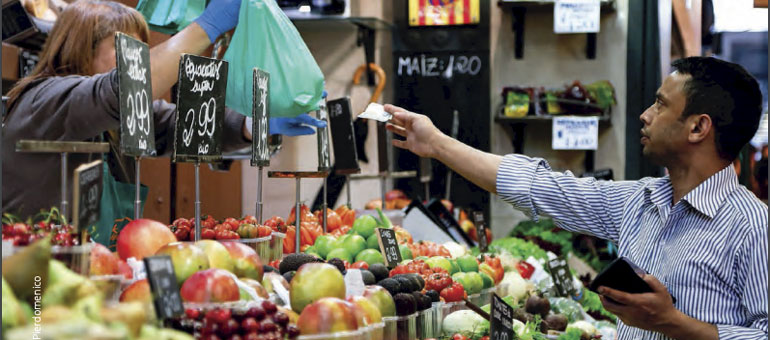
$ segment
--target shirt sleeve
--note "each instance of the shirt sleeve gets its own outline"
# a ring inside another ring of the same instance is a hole
[[[745,326],[727,325],[717,325],[720,340],[729,340],[767,339],[768,321],[767,307],[768,297],[767,285],[768,279],[768,264],[767,259],[768,245],[767,225],[756,228],[749,234],[736,254],[736,260],[737,272],[735,286],[739,292],[742,310],[747,316],[748,321]]]
[[[559,227],[571,231],[589,234],[618,243],[620,226],[626,201],[642,185],[637,181],[599,181],[593,178],[577,178],[570,172],[553,172],[545,160],[521,155],[507,155],[503,159],[498,169],[496,181],[496,189],[501,198],[534,219],[540,216],[552,217]]]

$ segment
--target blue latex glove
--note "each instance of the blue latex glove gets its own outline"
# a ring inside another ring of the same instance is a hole
[[[279,134],[289,136],[310,135],[315,133],[315,130],[307,125],[309,125],[318,128],[323,128],[327,125],[325,121],[319,120],[305,113],[293,118],[285,117],[269,118],[269,134]]]
[[[211,0],[209,4],[201,15],[195,21],[207,34],[212,44],[222,34],[234,28],[238,22],[241,0]]]

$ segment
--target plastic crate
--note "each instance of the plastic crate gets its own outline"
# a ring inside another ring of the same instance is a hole
[[[407,316],[387,317],[382,318],[385,324],[383,340],[413,340],[417,339],[417,328],[416,323],[418,314],[416,313]]]

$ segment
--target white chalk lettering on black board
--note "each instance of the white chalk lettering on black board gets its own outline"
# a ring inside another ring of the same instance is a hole
[[[144,262],[156,312],[159,319],[167,319],[182,315],[184,311],[180,294],[178,283],[170,256],[166,255],[145,257]]]
[[[130,156],[156,156],[154,124],[152,109],[152,89],[151,82],[149,49],[148,45],[120,32],[115,32],[115,40],[116,60],[118,76],[120,121],[120,147],[122,154]]]
[[[395,233],[395,231],[391,229],[381,228],[376,228],[379,246],[384,258],[387,267],[392,268],[399,264],[402,260],[401,254]]]
[[[479,247],[482,252],[486,252],[488,247],[488,243],[489,241],[487,235],[487,227],[485,223],[483,213],[478,211],[477,211],[473,213],[474,219],[474,223],[476,228]]]
[[[84,164],[75,169],[73,185],[73,218],[76,228],[89,228],[97,223],[99,219],[101,195],[102,191],[102,174],[103,172],[101,160],[97,160],[90,163]]]
[[[331,127],[332,147],[334,151],[335,161],[335,167],[341,171],[350,172],[358,172],[360,169],[358,159],[352,119],[350,99],[347,97],[337,99],[326,102],[329,114],[329,124]]]
[[[316,132],[318,149],[317,147],[318,167],[318,171],[327,171],[331,169],[331,155],[329,142],[328,125],[328,113],[325,101],[325,98],[320,105],[319,109],[317,111],[317,119],[327,122],[327,127],[319,128],[318,127]]]
[[[180,61],[177,103],[177,110],[173,161],[192,162],[203,161],[208,162],[221,160],[222,155],[222,148],[221,143],[223,131],[225,107],[224,108],[228,69],[228,63],[225,61],[187,54],[183,54]]]
[[[448,55],[436,56],[421,54],[412,56],[398,56],[398,63],[397,74],[400,76],[442,77],[447,79],[451,79],[456,75],[462,75],[475,76],[481,71],[482,65],[482,61],[480,57],[475,55]]]
[[[513,326],[512,322],[513,308],[500,298],[497,294],[493,294],[491,303],[490,324],[490,340],[513,340]]]
[[[269,122],[269,94],[270,74],[266,71],[254,67],[253,72],[253,86],[252,121],[252,151],[251,166],[269,166],[270,158],[268,144]]]
[[[566,297],[570,297],[576,295],[576,291],[574,285],[571,271],[566,261],[563,257],[559,257],[546,262],[547,268],[552,277],[559,296]]]

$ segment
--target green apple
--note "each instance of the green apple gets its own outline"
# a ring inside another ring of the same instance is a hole
[[[357,234],[365,238],[367,238],[373,234],[374,234],[375,230],[377,226],[377,221],[372,216],[368,215],[364,215],[357,218],[354,222],[351,230],[352,230]]]
[[[462,272],[479,272],[479,265],[475,257],[471,255],[464,255],[456,259],[457,264]]]
[[[346,261],[349,263],[353,263],[353,258],[352,256],[346,249],[342,248],[336,248],[331,251],[327,254],[326,259],[327,261],[333,258],[338,258],[342,260]]]
[[[355,258],[355,262],[362,261],[366,262],[370,266],[375,263],[379,263],[384,264],[384,258],[379,250],[371,249],[365,249],[358,254]]]
[[[343,249],[347,250],[351,256],[355,256],[366,248],[367,243],[365,238],[359,235],[351,235],[343,240],[341,245]]]
[[[449,274],[451,275],[457,273],[457,272],[461,272],[460,267],[456,260],[454,259],[449,259],[451,265],[451,269],[449,270]]]
[[[338,247],[338,240],[336,237],[329,235],[321,235],[317,237],[314,245],[315,251],[319,256],[321,258],[325,258],[328,253],[333,249]]]
[[[488,274],[481,272],[479,273],[483,280],[483,289],[491,288],[494,287],[494,281]]]
[[[373,234],[367,238],[367,248],[370,249],[380,249],[379,246],[379,242],[376,234],[377,233]]]
[[[483,280],[480,274],[475,272],[469,273],[459,272],[452,275],[452,279],[462,284],[466,292],[470,295],[480,293],[483,288]]]
[[[448,271],[446,272],[452,273],[452,264],[449,259],[446,258],[441,256],[433,256],[435,257],[428,258],[425,262],[430,268],[439,267],[444,269]]]
[[[413,257],[412,253],[408,246],[404,244],[399,245],[399,247],[402,259],[412,259]]]

